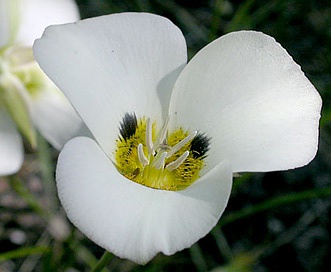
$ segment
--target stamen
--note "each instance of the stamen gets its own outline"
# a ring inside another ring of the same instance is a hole
[[[169,116],[168,116],[158,136],[158,138],[156,142],[156,146],[158,147],[159,145],[166,144],[166,140],[168,125],[170,118]]]
[[[149,161],[148,160],[144,154],[143,149],[143,145],[140,143],[138,146],[138,158],[141,163],[143,166],[144,167],[148,165],[149,163]]]
[[[163,168],[165,164],[165,160],[167,156],[167,152],[165,152],[158,156],[159,155],[157,155],[154,160],[152,166],[157,169],[161,169]]]
[[[154,155],[155,153],[153,145],[152,136],[152,124],[150,120],[150,118],[147,119],[146,129],[146,133],[145,137],[146,145],[148,152],[148,154]]]
[[[186,159],[189,155],[189,151],[185,151],[179,158],[172,162],[167,165],[166,168],[167,170],[172,171],[178,168]]]
[[[174,154],[189,142],[197,135],[197,131],[194,131],[185,138],[179,142],[168,151],[168,153],[167,158],[171,157]]]

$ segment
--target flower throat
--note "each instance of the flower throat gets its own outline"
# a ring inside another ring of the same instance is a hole
[[[195,131],[190,133],[180,128],[170,133],[168,131],[168,118],[159,133],[155,131],[156,124],[151,122],[149,118],[143,118],[137,119],[136,115],[126,113],[120,125],[119,132],[121,133],[116,141],[115,160],[116,166],[118,170],[122,175],[131,180],[138,183],[152,188],[172,191],[181,190],[187,187],[200,177],[199,172],[204,166],[204,160],[209,149],[209,143],[210,139],[206,136]]]

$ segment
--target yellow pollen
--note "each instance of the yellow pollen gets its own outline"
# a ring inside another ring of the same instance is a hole
[[[192,140],[196,137],[197,132],[191,133],[180,128],[169,133],[167,129],[167,121],[157,135],[155,122],[151,123],[150,119],[145,118],[141,118],[137,120],[135,116],[126,114],[120,129],[121,134],[116,141],[116,148],[114,154],[117,169],[125,177],[137,183],[156,189],[177,191],[184,189],[189,186],[200,177],[199,174],[204,165],[204,156],[196,157],[191,150],[192,146]]]

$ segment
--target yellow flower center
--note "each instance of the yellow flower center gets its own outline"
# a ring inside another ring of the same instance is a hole
[[[115,161],[118,170],[122,175],[131,180],[140,184],[156,189],[177,191],[187,187],[200,177],[199,174],[204,165],[204,159],[209,148],[209,140],[206,136],[195,131],[191,133],[180,128],[169,133],[167,126],[169,120],[167,120],[158,134],[155,130],[156,124],[151,122],[149,118],[145,118],[137,119],[134,114],[126,114],[120,126],[120,135],[116,142]]]

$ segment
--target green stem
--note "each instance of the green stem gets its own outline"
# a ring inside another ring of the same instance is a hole
[[[57,206],[56,193],[54,174],[54,170],[51,151],[52,151],[45,139],[39,134],[38,135],[37,139],[38,143],[38,159],[40,164],[41,170],[41,174],[45,190],[46,195],[48,200],[48,203],[50,210],[54,211]]]
[[[76,236],[73,236],[69,241],[69,245],[70,249],[74,251],[76,255],[79,260],[87,265],[91,269],[97,265],[98,259],[90,252],[88,248],[81,244],[79,240]]]
[[[286,205],[298,202],[305,200],[320,198],[325,197],[331,197],[331,187],[326,188],[322,188],[304,191],[302,192],[292,193],[285,195],[279,196],[259,204],[254,205],[232,213],[227,215],[222,218],[218,226],[222,227],[237,220],[245,218],[258,213],[272,209],[279,206]]]
[[[25,257],[27,256],[40,254],[44,254],[48,252],[49,252],[50,249],[48,247],[44,246],[39,246],[35,247],[29,247],[21,248],[3,253],[0,254],[0,262],[12,259]]]
[[[48,221],[49,217],[48,213],[44,210],[39,202],[35,196],[26,188],[21,180],[16,176],[10,176],[9,179],[12,187],[19,196],[20,196],[26,201],[30,208],[45,220]]]
[[[27,255],[21,266],[18,270],[19,271],[27,271],[25,272],[35,271],[35,267],[37,266],[39,260],[42,255],[38,254],[30,254],[28,255]],[[53,251],[50,247],[50,242],[51,238],[49,236],[47,231],[45,230],[40,236],[40,237],[36,243],[35,246],[35,248],[40,247],[38,248],[46,247],[49,249],[42,254],[45,255],[46,255],[53,252]]]
[[[214,0],[214,5],[213,9],[211,22],[208,37],[208,41],[210,41],[210,42],[217,38],[217,32],[222,20],[222,10],[223,0]]]
[[[189,250],[191,257],[192,261],[193,261],[196,267],[198,272],[208,271],[208,267],[204,257],[203,254],[203,253],[198,243],[195,243]]]
[[[98,272],[103,270],[101,269],[104,269],[109,263],[113,257],[113,256],[110,252],[106,251],[105,251],[103,255],[96,265],[91,271],[92,272]]]
[[[225,236],[220,228],[214,228],[211,233],[213,236],[216,242],[218,248],[220,252],[223,256],[227,262],[231,262],[234,256],[233,255],[231,248],[228,243]]]

